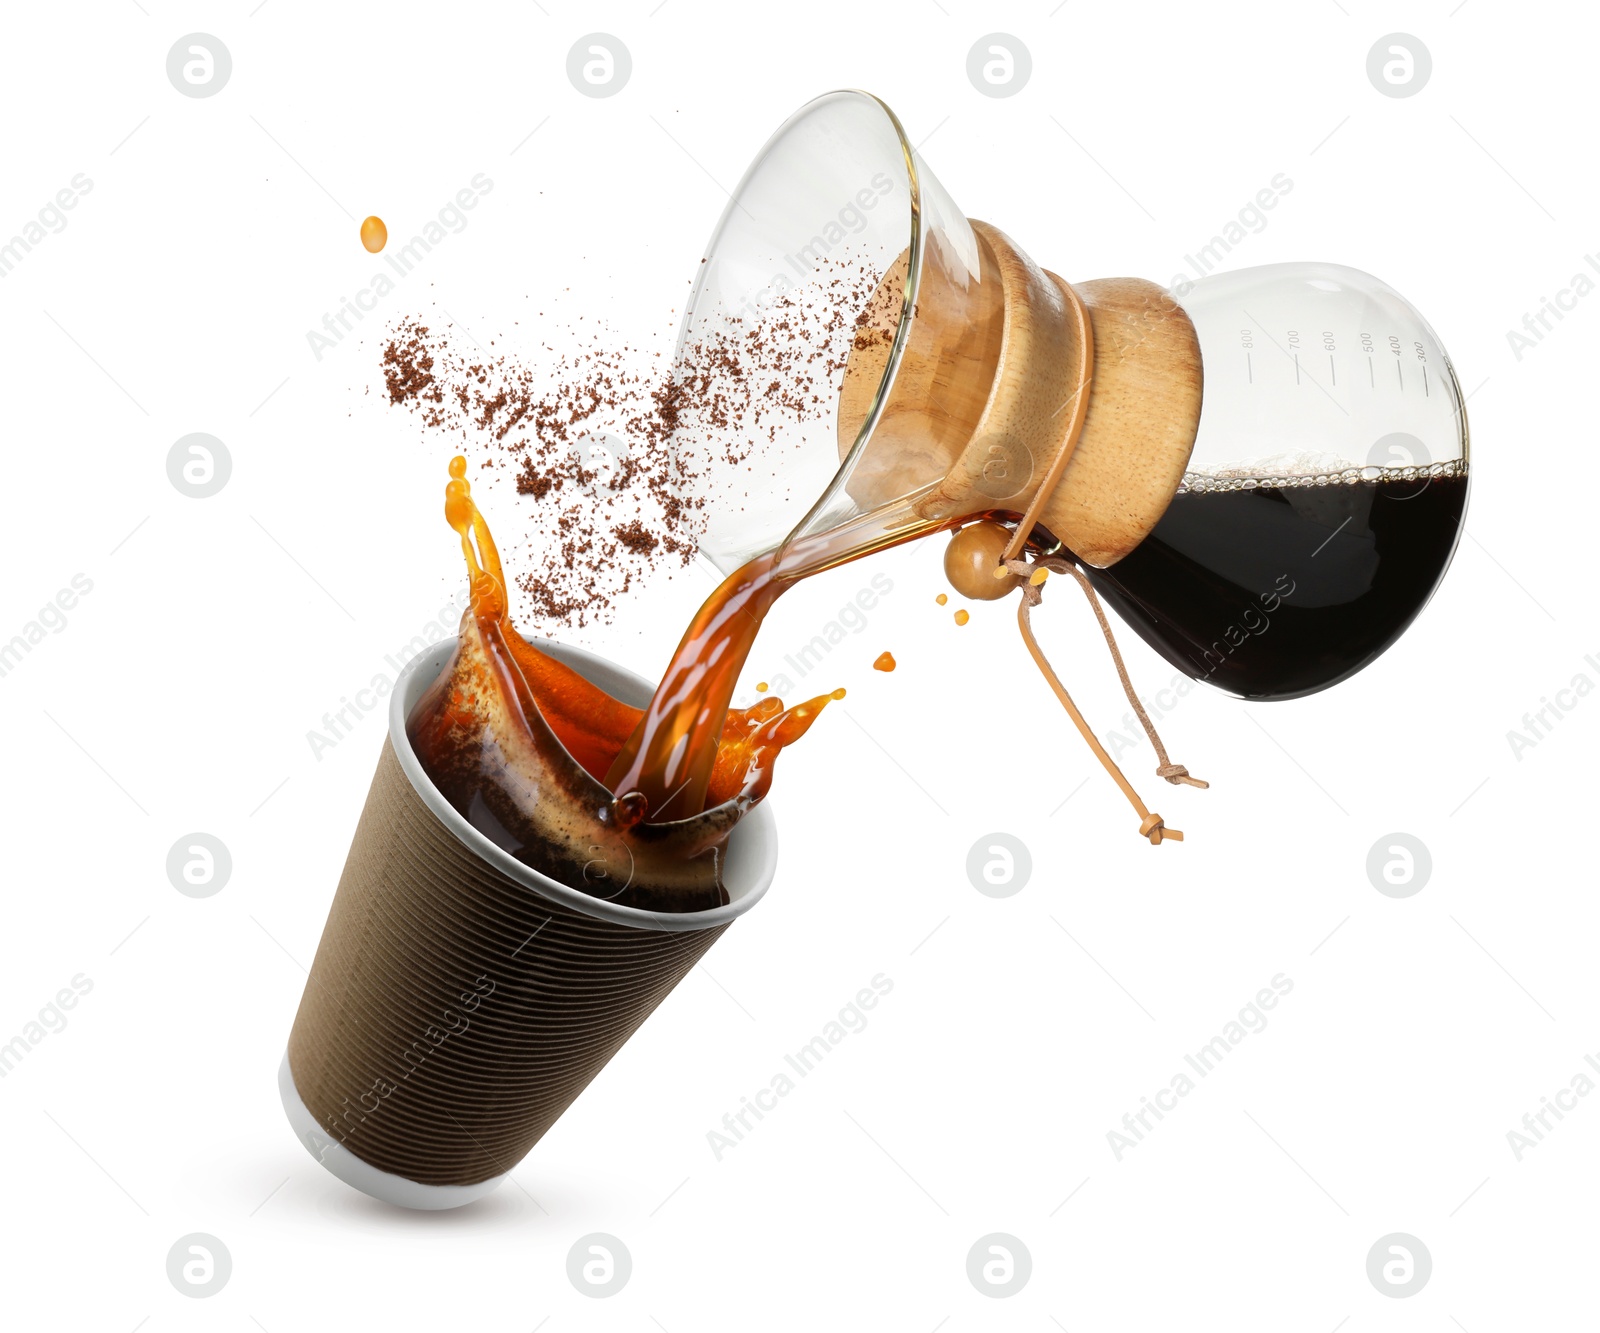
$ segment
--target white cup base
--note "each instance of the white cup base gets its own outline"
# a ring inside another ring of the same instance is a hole
[[[429,1185],[382,1170],[364,1161],[327,1135],[301,1099],[286,1054],[280,1066],[278,1081],[283,1107],[297,1138],[323,1167],[350,1186],[372,1197],[400,1207],[423,1210],[443,1210],[465,1206],[493,1192],[507,1177],[503,1174],[472,1185]]]

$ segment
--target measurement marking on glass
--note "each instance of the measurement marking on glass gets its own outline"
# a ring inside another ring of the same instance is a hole
[[[1330,380],[1332,385],[1336,386],[1337,382],[1334,358],[1330,353],[1329,359],[1330,365]]]
[[[1422,371],[1425,397],[1431,396],[1425,362],[1422,366]]]
[[[1246,356],[1247,364],[1247,374],[1248,382],[1253,384],[1253,369],[1251,359],[1251,354],[1247,352]]]
[[[1294,354],[1295,376],[1295,381],[1297,386],[1301,384],[1300,373],[1300,366],[1298,357],[1298,353]]]
[[[1397,379],[1402,393],[1404,389],[1403,376],[1403,368],[1398,360],[1395,362],[1397,370]]]
[[[1369,378],[1371,386],[1375,388],[1375,370],[1373,360],[1370,356],[1368,359],[1369,367]]]

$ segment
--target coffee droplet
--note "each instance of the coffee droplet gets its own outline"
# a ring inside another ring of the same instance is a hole
[[[946,605],[948,601],[948,595],[941,593],[936,596],[935,600],[937,605],[942,606]]]
[[[873,663],[874,669],[883,672],[892,672],[896,669],[897,663],[891,652],[885,651],[878,656]]]
[[[387,231],[385,223],[378,216],[369,216],[360,224],[360,238],[365,249],[370,253],[376,254],[383,250],[387,241]]]
[[[964,609],[954,612],[954,620],[957,626],[963,626],[967,624],[970,618],[969,613]]]
[[[764,681],[756,683],[756,690],[759,692],[764,693],[768,691],[770,687],[768,682]]]

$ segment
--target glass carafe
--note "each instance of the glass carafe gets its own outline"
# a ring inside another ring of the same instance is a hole
[[[1186,674],[1242,697],[1288,699],[1333,685],[1372,661],[1400,635],[1430,597],[1457,544],[1467,493],[1467,429],[1456,375],[1437,337],[1417,311],[1386,284],[1352,268],[1310,263],[1273,265],[1206,277],[1176,297],[1193,323],[1201,350],[1204,385],[1199,430],[1182,483],[1156,527],[1133,551],[1106,569],[1083,566],[1107,602],[1160,653]]]
[[[1467,495],[1467,428],[1458,384],[1442,345],[1416,310],[1380,280],[1324,263],[1276,265],[1210,276],[1175,292],[1135,277],[1069,282],[1040,268],[1000,230],[967,218],[938,183],[887,106],[866,93],[841,91],[813,100],[777,131],[740,183],[702,259],[677,349],[672,415],[686,501],[708,517],[701,550],[725,574],[767,555],[781,577],[800,576],[925,532],[987,517],[1016,527],[1029,514],[1032,550],[1071,553],[1122,618],[1182,672],[1244,698],[1282,700],[1322,689],[1361,669],[1394,641],[1425,603],[1452,556]],[[1012,584],[980,578],[966,596],[1006,595]]]

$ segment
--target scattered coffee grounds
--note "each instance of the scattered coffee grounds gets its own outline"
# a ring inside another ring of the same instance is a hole
[[[589,319],[550,332],[528,360],[491,342],[488,348],[448,318],[405,318],[393,329],[381,360],[389,403],[408,411],[445,446],[469,454],[489,491],[500,485],[524,502],[525,514],[502,551],[509,577],[526,596],[522,618],[527,628],[580,627],[611,622],[616,601],[646,572],[689,564],[697,550],[700,509],[686,498],[686,478],[670,444],[671,420],[660,411],[662,353],[634,347]]]
[[[423,340],[430,330],[422,326],[403,340],[390,341],[382,357],[385,382],[391,404],[409,404],[413,405],[442,402],[442,391],[436,384],[432,374],[434,360]],[[428,425],[443,425],[442,419],[429,416],[424,418]]]
[[[897,663],[891,652],[885,651],[878,656],[872,664],[874,669],[883,672],[892,672],[896,669]]]
[[[403,318],[391,331],[380,361],[388,402],[410,413],[441,445],[469,456],[485,492],[511,488],[525,513],[502,553],[508,575],[528,600],[520,613],[525,628],[546,630],[612,623],[617,601],[649,573],[689,565],[698,550],[709,506],[737,505],[754,451],[785,443],[786,429],[830,417],[852,343],[869,332],[867,302],[877,285],[877,275],[842,263],[837,273],[762,310],[760,319],[725,323],[703,343],[678,349],[634,343],[593,318],[541,321],[540,343],[522,353],[493,338],[486,346],[448,316]]]

